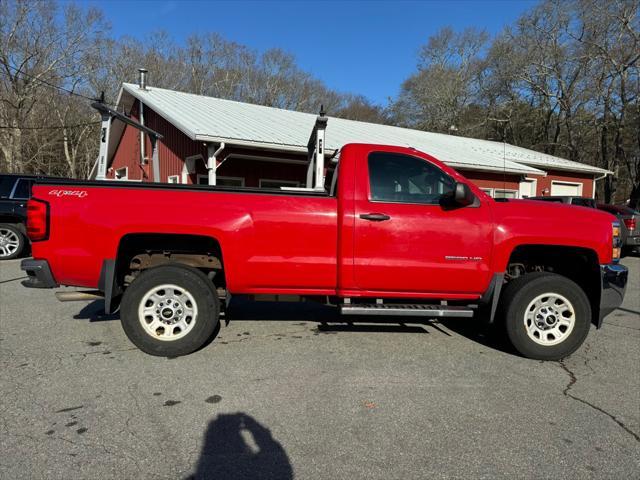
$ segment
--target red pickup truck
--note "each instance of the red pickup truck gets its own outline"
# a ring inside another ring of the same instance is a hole
[[[442,162],[413,148],[351,143],[341,149],[336,168],[328,169],[325,189],[275,190],[121,182],[43,182],[35,185],[28,206],[27,232],[33,244],[33,258],[22,262],[26,287],[51,288],[66,285],[95,289],[105,300],[106,313],[120,309],[121,323],[132,343],[151,355],[176,356],[193,352],[209,340],[231,295],[268,295],[285,300],[294,297],[322,299],[356,320],[368,315],[443,317],[477,317],[502,324],[515,348],[526,357],[546,360],[563,358],[576,350],[586,338],[591,322],[600,328],[604,316],[621,304],[629,272],[620,263],[619,225],[613,215],[593,209],[522,200],[497,202]]]

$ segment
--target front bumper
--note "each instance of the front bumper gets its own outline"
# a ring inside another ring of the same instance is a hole
[[[59,286],[55,281],[50,269],[47,260],[24,259],[21,263],[21,269],[27,273],[28,277],[27,279],[21,282],[23,286],[30,288],[55,288]]]
[[[615,264],[600,265],[601,279],[601,286],[600,307],[598,324],[598,328],[602,325],[603,319],[622,304],[626,289],[628,278],[628,269],[623,265]]]

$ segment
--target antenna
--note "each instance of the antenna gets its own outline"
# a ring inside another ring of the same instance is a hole
[[[504,123],[503,124],[503,190],[506,196],[506,127]]]

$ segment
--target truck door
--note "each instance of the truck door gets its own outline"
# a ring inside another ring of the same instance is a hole
[[[492,240],[492,224],[488,205],[480,203],[464,207],[448,207],[441,205],[442,198],[453,191],[455,180],[434,164],[425,159],[402,153],[380,152],[373,151],[357,160],[354,241],[354,277],[356,289],[378,293],[382,296],[421,294],[481,294],[488,286],[491,275],[489,268]]]

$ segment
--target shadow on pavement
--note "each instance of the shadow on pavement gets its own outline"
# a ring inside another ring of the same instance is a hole
[[[104,308],[104,300],[95,300],[87,304],[72,318],[77,319],[88,320],[91,322],[110,321],[119,320],[120,318],[119,313],[105,315]]]
[[[256,301],[241,297],[234,297],[227,312],[227,318],[232,321],[237,320],[251,320],[262,321],[266,320],[283,321],[291,321],[296,320],[300,321],[321,322],[344,322],[344,318],[340,316],[336,308],[313,302],[276,302]]]
[[[242,412],[230,414],[221,414],[214,420],[210,422],[204,437],[204,442],[196,468],[196,472],[187,478],[188,480],[219,479],[237,480],[244,479],[286,480],[293,479],[293,470],[286,452],[280,443],[273,438],[269,429],[263,426],[252,417]]]
[[[281,302],[263,302],[255,301],[244,298],[234,298],[231,304],[225,321],[229,322],[238,321],[302,321],[321,324],[317,327],[319,332],[369,332],[392,333],[430,333],[425,327],[429,326],[448,336],[451,336],[446,332],[427,320],[418,318],[414,318],[408,321],[407,317],[397,316],[373,317],[356,315],[347,317],[341,316],[336,308],[313,302],[297,302],[293,303]]]
[[[412,325],[400,324],[351,324],[322,324],[318,326],[318,332],[346,332],[367,333],[371,332],[380,333],[430,333],[423,325],[417,325],[411,321]],[[428,324],[433,327],[436,328],[433,324]],[[449,334],[443,331],[442,332],[449,336]]]
[[[430,328],[446,336],[452,336],[443,327],[482,345],[505,353],[516,354],[508,341],[498,328],[487,326],[486,320],[480,317],[467,319],[445,318],[434,320],[396,316],[381,317],[353,316],[348,318],[340,315],[336,308],[313,302],[259,302],[240,297],[235,297],[221,322],[228,323],[236,321],[299,321],[319,324],[317,328],[319,333],[356,332],[367,333],[373,332],[388,333],[431,333]],[[87,319],[91,322],[112,321],[121,319],[118,313],[106,315],[104,311],[104,304],[102,300],[96,300],[84,306],[73,318],[78,319]],[[209,345],[218,335],[220,328],[219,324],[213,335],[199,350]]]
[[[439,320],[439,323],[448,329],[466,338],[482,345],[488,348],[509,354],[518,355],[510,343],[504,332],[499,325],[489,325],[485,318],[481,316],[467,319],[444,318]]]

